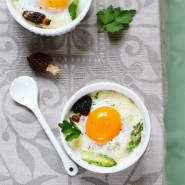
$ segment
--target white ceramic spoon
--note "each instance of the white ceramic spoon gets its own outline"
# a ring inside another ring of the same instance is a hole
[[[55,137],[44,118],[39,109],[38,104],[38,90],[37,85],[33,78],[26,76],[23,76],[19,77],[13,81],[10,87],[10,94],[14,101],[27,107],[33,112],[38,119],[41,125],[58,153],[64,165],[66,172],[71,176],[77,175],[78,169],[76,165],[67,155],[63,150],[59,144]]]

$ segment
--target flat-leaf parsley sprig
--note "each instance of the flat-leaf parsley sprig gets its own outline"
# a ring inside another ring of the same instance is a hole
[[[77,10],[79,2],[79,0],[75,0],[69,5],[68,9],[68,13],[69,11],[72,20],[76,19],[77,15]]]
[[[61,123],[60,123],[57,125],[61,128],[61,132],[66,136],[65,140],[68,142],[69,142],[79,137],[82,133],[75,123],[74,123],[72,119],[71,120],[71,117],[69,121],[65,120]]]
[[[102,24],[102,25],[101,29],[97,32],[101,32],[107,30],[109,32],[114,33],[112,32],[117,32],[123,29],[132,21],[134,16],[135,16],[136,12],[136,10],[120,10],[122,9],[118,7],[114,8],[111,4],[107,9],[104,9],[100,11],[96,14],[97,16],[97,17]]]

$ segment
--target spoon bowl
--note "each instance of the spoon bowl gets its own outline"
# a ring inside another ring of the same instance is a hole
[[[31,78],[27,76],[23,76],[19,77],[15,80],[13,82],[10,88],[10,93],[13,100],[20,104],[21,104],[29,108],[29,109],[33,109],[35,107],[39,105],[37,104],[38,98],[38,90],[36,82]]]

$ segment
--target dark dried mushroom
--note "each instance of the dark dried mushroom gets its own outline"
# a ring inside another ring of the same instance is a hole
[[[41,72],[47,72],[47,71],[53,74],[53,75],[57,75],[60,71],[60,69],[52,64],[52,57],[48,55],[41,53],[35,53],[26,58],[29,62],[29,63],[33,70]]]
[[[25,19],[31,22],[39,25],[41,24],[46,25],[50,25],[51,20],[49,19],[43,14],[39,12],[31,11],[24,11],[23,14],[22,14]]]
[[[82,115],[87,116],[89,114],[92,104],[92,100],[90,96],[89,95],[85,95],[85,96],[81,98],[73,105],[72,110],[74,113],[80,113]]]

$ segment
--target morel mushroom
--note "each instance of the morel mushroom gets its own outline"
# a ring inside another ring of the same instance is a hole
[[[22,14],[25,19],[31,22],[39,25],[41,24],[46,25],[50,25],[51,20],[49,19],[43,14],[39,12],[29,11],[24,11],[23,14]]]
[[[92,98],[88,95],[86,95],[81,98],[73,105],[72,110],[74,113],[80,113],[82,115],[87,116],[89,114],[92,104]]]
[[[53,75],[57,75],[60,71],[60,69],[52,64],[52,57],[48,55],[41,53],[35,53],[33,54],[28,57],[27,58],[28,61],[33,70],[41,72],[47,72],[47,71],[53,74]]]

